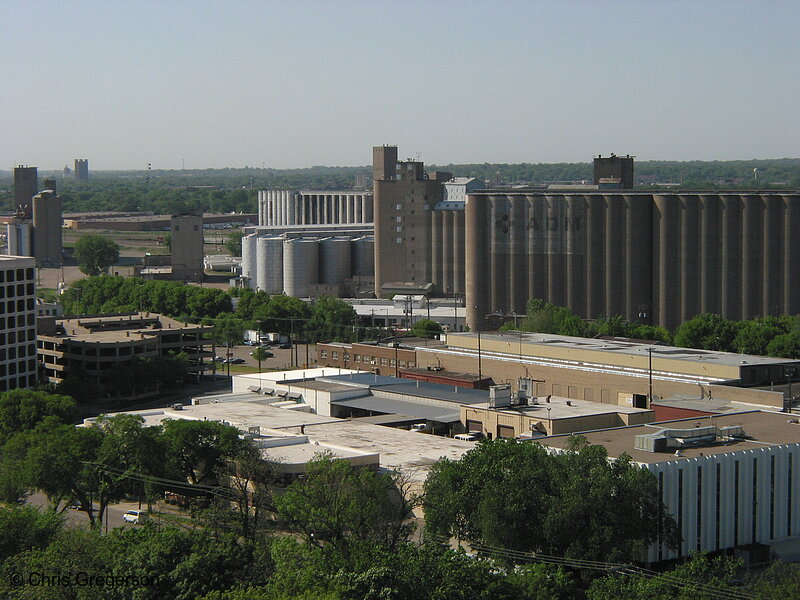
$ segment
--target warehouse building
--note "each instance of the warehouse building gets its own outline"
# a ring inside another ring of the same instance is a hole
[[[682,540],[678,551],[673,551],[660,540],[647,551],[646,561],[651,562],[685,557],[694,552],[714,552],[735,549],[745,560],[768,556],[764,545],[786,562],[800,559],[800,494],[796,483],[800,480],[800,424],[797,418],[778,413],[752,411],[732,414],[597,431],[583,434],[589,443],[605,446],[611,459],[626,455],[657,477],[659,498],[675,520]],[[541,444],[562,452],[569,443],[569,436],[542,438]]]

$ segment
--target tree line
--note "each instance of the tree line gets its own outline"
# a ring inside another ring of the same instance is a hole
[[[74,405],[69,398],[28,391],[0,394],[0,489],[6,505],[0,508],[0,594],[7,598],[204,599],[208,600],[363,599],[608,600],[754,598],[767,600],[794,597],[800,581],[800,567],[777,563],[758,577],[742,580],[738,561],[697,555],[683,565],[659,573],[618,565],[635,562],[642,548],[674,526],[655,498],[653,475],[626,460],[608,461],[603,449],[578,441],[562,455],[550,455],[536,443],[499,440],[481,442],[458,462],[443,460],[433,466],[421,494],[415,495],[403,473],[354,467],[325,453],[311,459],[303,478],[287,479],[277,464],[267,462],[235,429],[223,423],[177,420],[150,427],[131,414],[103,417],[90,427],[74,427]],[[103,531],[103,513],[111,503],[142,496],[151,504],[168,490],[195,497],[186,516],[161,516],[142,526]],[[90,580],[112,576],[122,581],[115,585],[41,585],[41,575],[73,577],[77,573]],[[94,525],[85,528],[65,525],[66,505],[77,503]],[[420,542],[412,542],[412,508],[424,506],[427,525]],[[43,491],[50,507],[42,512],[24,503],[25,493]],[[471,555],[442,542],[453,535],[473,545]]]
[[[390,335],[384,328],[362,327],[352,306],[339,299],[323,295],[310,303],[283,295],[269,295],[262,291],[254,291],[248,288],[226,291],[183,284],[179,282],[152,280],[103,275],[80,280],[71,285],[61,297],[65,316],[135,311],[139,310],[160,313],[183,321],[215,326],[220,342],[241,343],[244,330],[251,329],[279,333],[314,342],[325,340],[345,341],[378,339]]]
[[[762,317],[742,321],[728,320],[717,314],[703,313],[681,324],[673,333],[662,327],[627,321],[620,316],[604,316],[594,319],[586,320],[571,312],[569,308],[554,305],[538,299],[528,301],[526,315],[514,321],[506,321],[500,329],[507,330],[517,330],[583,337],[614,336],[661,342],[681,347],[788,358],[800,358],[800,315],[776,317]]]

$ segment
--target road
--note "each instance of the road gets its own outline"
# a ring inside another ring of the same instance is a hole
[[[107,517],[104,521],[104,530],[110,530],[120,527],[129,527],[136,526],[129,523],[125,523],[122,518],[123,514],[129,510],[140,510],[139,502],[135,501],[133,502],[122,502],[110,505],[107,509]],[[88,515],[83,511],[72,509],[66,509],[63,513],[67,523],[72,526],[88,526],[89,522]],[[27,497],[27,504],[41,508],[47,508],[49,505],[46,497],[43,493],[37,492]],[[147,510],[146,504],[142,504],[141,510]],[[94,508],[98,508],[96,502]]]

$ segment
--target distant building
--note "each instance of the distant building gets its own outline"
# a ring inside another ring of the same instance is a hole
[[[37,265],[41,267],[59,267],[62,263],[62,206],[61,197],[52,190],[44,190],[33,197],[33,254],[36,259]]]
[[[28,257],[1,255],[0,260],[0,392],[20,388],[34,387],[37,383],[37,369],[36,354],[35,259]]]
[[[427,295],[447,295],[461,291],[458,281],[463,279],[458,266],[463,265],[464,231],[463,202],[443,203],[445,196],[444,183],[453,179],[451,173],[440,172],[427,176],[422,162],[409,160],[397,162],[397,149],[394,145],[373,147],[373,174],[375,217],[375,295],[381,297],[395,293],[401,283],[408,293],[423,293]]]
[[[54,179],[45,179],[46,189],[37,194],[38,179],[36,167],[16,167],[14,171],[16,214],[14,218],[7,223],[7,254],[19,256],[34,256],[38,266],[57,267],[62,264],[62,217],[61,198],[56,193],[56,183]]]
[[[259,217],[259,226],[266,227],[309,225],[335,225],[368,224],[373,222],[373,194],[367,191],[317,191],[295,190],[259,190],[258,195]]]
[[[88,181],[89,177],[88,159],[74,159],[74,176],[76,180],[81,181]]]
[[[593,160],[593,178],[594,184],[603,187],[616,187],[629,190],[634,189],[634,158],[629,155],[622,157],[612,154],[608,157],[603,157],[600,155]]]
[[[203,280],[204,241],[203,216],[198,213],[190,212],[173,216],[170,223],[171,233],[171,255],[172,279],[183,281],[199,281]]]
[[[184,323],[156,313],[131,313],[133,314],[90,316],[66,319],[58,318],[40,318],[37,342],[39,359],[47,382],[58,385],[72,373],[77,373],[97,385],[100,391],[109,384],[109,378],[114,376],[115,369],[124,368],[137,358],[156,358],[185,352],[189,365],[189,375],[197,379],[207,370],[213,370],[213,343],[209,338],[213,327]],[[141,381],[117,399],[131,400],[154,395],[159,393],[155,381]]]
[[[32,214],[32,199],[38,190],[38,171],[37,167],[18,166],[14,168],[14,198],[16,215],[20,218],[31,218]]]

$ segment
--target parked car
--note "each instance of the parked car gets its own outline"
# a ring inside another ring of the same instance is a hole
[[[129,523],[135,524],[139,524],[145,522],[148,518],[146,511],[136,510],[130,510],[123,514],[123,521]]]
[[[274,354],[270,352],[265,352],[265,358],[270,358],[274,357]],[[252,356],[255,354],[252,352],[251,351],[250,356]]]
[[[292,348],[292,344],[287,342],[283,343],[282,342],[279,346],[279,349],[290,349]]]
[[[215,362],[222,363],[223,363],[227,360],[223,357],[218,355],[216,356],[214,356],[213,361]]]
[[[232,358],[228,359],[230,364],[241,364],[245,363],[245,359],[237,357]]]

